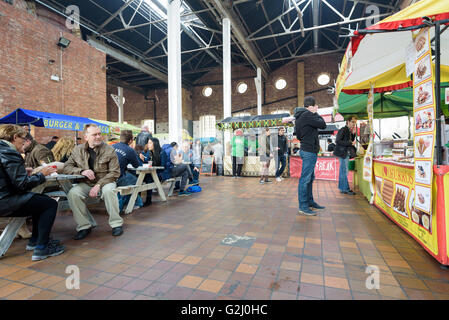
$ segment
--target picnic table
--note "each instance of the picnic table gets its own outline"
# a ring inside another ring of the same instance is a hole
[[[31,190],[31,192],[42,194],[42,193],[51,196],[66,196],[72,187],[74,182],[86,178],[85,176],[79,175],[69,175],[60,174],[53,176],[47,176],[45,182],[36,187]],[[0,257],[4,255],[9,248],[16,236],[18,231],[26,221],[27,217],[5,217],[1,219],[7,219],[9,220],[8,224],[0,236]],[[44,193],[46,188],[58,185],[61,191],[52,192]],[[60,204],[58,203],[58,209]],[[30,214],[31,217],[31,211]]]
[[[139,193],[145,191],[157,189],[159,195],[163,201],[167,201],[162,185],[157,174],[157,170],[164,169],[164,167],[146,166],[141,166],[137,168],[131,167],[133,166],[128,166],[128,170],[135,170],[138,176],[137,181],[135,185],[119,187],[116,188],[116,191],[120,193],[122,196],[131,195],[129,202],[125,210],[125,214],[129,214],[133,211],[136,200]],[[151,174],[153,181],[152,183],[144,184],[144,179],[147,174]]]

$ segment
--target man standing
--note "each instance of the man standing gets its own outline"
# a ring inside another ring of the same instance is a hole
[[[53,136],[50,142],[49,142],[45,145],[50,151],[53,148],[58,141],[60,139],[57,136]]]
[[[145,147],[148,143],[149,139],[153,137],[152,136],[147,125],[143,125],[142,128],[142,130],[138,135],[136,139],[136,145],[142,146]]]
[[[320,149],[318,135],[318,129],[325,129],[326,125],[325,121],[321,116],[317,114],[318,107],[313,96],[307,96],[304,101],[304,108],[295,108],[295,135],[300,141],[300,155],[302,159],[302,167],[301,176],[299,180],[298,189],[299,213],[306,215],[316,215],[316,213],[309,208],[324,209],[325,207],[318,205],[313,198],[313,182],[315,178],[314,172],[317,159],[317,155]]]
[[[54,162],[54,156],[52,152],[47,148],[43,145],[34,140],[31,134],[30,135],[29,131],[25,137],[24,147],[25,159],[25,166],[28,168],[36,168],[45,164],[50,164],[48,163]]]
[[[114,190],[116,187],[116,182],[120,175],[120,168],[117,156],[113,148],[104,143],[101,134],[100,128],[94,124],[87,124],[84,128],[84,137],[87,143],[76,146],[69,159],[64,166],[63,174],[74,174],[86,176],[89,181],[80,183],[71,189],[68,195],[68,201],[77,225],[77,234],[74,239],[80,240],[85,238],[97,224],[88,210],[86,204],[87,197],[95,198],[99,196],[101,190],[101,196],[105,202],[106,209],[109,215],[109,223],[112,228],[112,236],[120,236],[123,232],[122,228],[123,220],[119,214],[119,207],[118,198]]]
[[[285,169],[286,165],[287,142],[287,139],[285,135],[285,128],[281,127],[279,130],[278,136],[277,153],[275,160],[276,168],[276,181],[281,182],[282,178],[281,177]],[[281,168],[279,168],[279,164],[281,164]]]

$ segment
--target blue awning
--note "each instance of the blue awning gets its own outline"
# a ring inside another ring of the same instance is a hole
[[[51,129],[69,130],[78,131],[83,131],[84,125],[93,123],[100,127],[102,133],[109,134],[109,126],[103,124],[88,118],[57,114],[19,108],[8,115],[0,119],[0,124],[14,124],[23,125],[30,124],[39,127],[43,127]]]

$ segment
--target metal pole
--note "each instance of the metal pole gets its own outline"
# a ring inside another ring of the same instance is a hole
[[[440,62],[441,48],[440,43],[440,22],[436,20],[435,25],[435,56],[436,54],[435,61],[435,76],[436,110],[436,115],[435,119],[436,123],[436,132],[437,138],[436,136],[437,148],[437,165],[442,165],[442,152],[441,129],[441,85]]]
[[[170,141],[181,143],[182,139],[182,100],[181,77],[181,50],[180,19],[180,0],[171,0],[168,5],[168,87],[169,113],[169,133]]]
[[[224,119],[231,116],[232,108],[232,77],[231,62],[231,30],[230,19],[224,17],[223,22],[223,103]]]

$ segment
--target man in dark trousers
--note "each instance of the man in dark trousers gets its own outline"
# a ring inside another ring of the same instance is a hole
[[[135,185],[137,181],[136,175],[128,172],[128,165],[131,164],[134,168],[138,168],[140,166],[141,162],[135,150],[129,146],[133,143],[133,135],[131,130],[122,130],[120,136],[120,142],[115,144],[112,146],[115,151],[117,155],[120,167],[121,174],[117,182],[118,187],[124,186]],[[119,195],[119,206],[120,212],[128,202],[131,197],[130,195],[124,196]],[[140,207],[144,206],[139,195],[136,201],[136,206]]]
[[[277,155],[275,159],[276,169],[276,181],[281,182],[282,178],[281,177],[285,169],[286,165],[286,154],[288,150],[287,147],[287,139],[285,135],[285,129],[286,128],[282,127],[279,129],[277,145]],[[279,164],[281,164],[281,168],[279,168]]]
[[[318,129],[325,129],[326,125],[325,121],[321,116],[317,114],[318,107],[313,96],[309,96],[304,99],[304,108],[295,108],[295,135],[300,141],[300,155],[302,159],[302,167],[301,176],[299,180],[298,189],[299,213],[310,216],[317,213],[310,209],[324,209],[325,207],[318,205],[313,198],[313,182],[315,178],[314,172],[317,159],[317,155],[320,149],[318,135]]]

